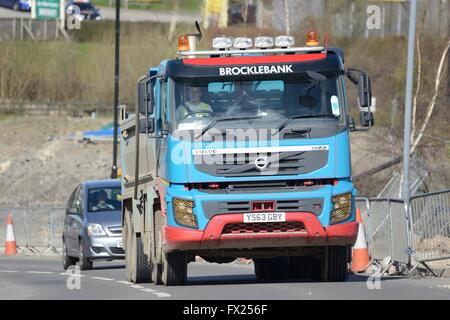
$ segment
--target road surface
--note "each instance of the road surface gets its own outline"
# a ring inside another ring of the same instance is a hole
[[[253,300],[276,299],[284,300],[327,299],[450,299],[450,279],[425,278],[419,279],[395,278],[385,278],[380,283],[381,289],[368,290],[366,281],[368,276],[351,275],[347,283],[315,283],[304,281],[276,282],[260,282],[255,279],[252,265],[233,264],[223,265],[200,263],[189,264],[188,284],[182,287],[167,287],[150,284],[135,285],[125,282],[123,261],[98,263],[94,264],[94,270],[81,272],[80,276],[70,278],[62,269],[60,259],[55,257],[4,257],[0,258],[0,299],[114,299],[187,300],[208,299],[223,300]],[[68,290],[67,281],[73,287],[78,281],[80,289]]]
[[[174,14],[173,12],[166,12],[146,10],[135,10],[121,9],[121,21],[140,22],[148,21],[151,22],[155,22],[170,23]],[[29,12],[25,12],[17,11],[7,8],[0,7],[0,18],[29,18],[32,14]],[[177,15],[177,21],[180,22],[192,23],[196,20],[201,21],[201,15],[192,15],[183,13]],[[115,20],[115,9],[107,7],[99,7],[100,13],[105,20]]]

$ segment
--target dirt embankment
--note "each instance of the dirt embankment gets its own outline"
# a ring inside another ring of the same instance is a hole
[[[17,205],[32,206],[44,204],[64,204],[67,200],[69,195],[79,182],[86,180],[108,178],[110,174],[112,147],[112,143],[84,144],[70,138],[70,136],[82,131],[99,129],[109,119],[101,119],[58,117],[16,117],[0,121],[0,206],[13,206]]]

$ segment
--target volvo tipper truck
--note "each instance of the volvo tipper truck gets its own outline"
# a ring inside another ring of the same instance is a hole
[[[292,36],[246,38],[221,37],[213,39],[212,50],[197,50],[197,42],[202,38],[200,33],[180,36],[177,56],[149,69],[137,82],[135,108],[121,107],[120,133],[123,203],[123,242],[126,254],[126,272],[128,280],[135,283],[152,282],[169,286],[182,285],[186,282],[188,264],[200,257],[209,263],[229,263],[239,258],[252,260],[257,279],[305,278],[321,281],[346,281],[350,249],[357,236],[358,225],[355,219],[355,197],[357,193],[352,180],[349,134],[353,131],[368,130],[375,123],[370,107],[372,98],[370,78],[364,71],[346,68],[343,50],[320,44],[316,32],[308,31],[306,45],[296,46]],[[357,86],[361,126],[356,126],[350,114],[346,91],[346,82]]]

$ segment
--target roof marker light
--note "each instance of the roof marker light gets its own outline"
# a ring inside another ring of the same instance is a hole
[[[291,36],[279,36],[275,38],[275,46],[283,48],[286,48],[294,46],[295,42],[295,38]]]
[[[308,31],[307,36],[306,46],[309,47],[319,46],[318,35],[316,31]]]
[[[255,47],[262,49],[266,49],[273,48],[274,46],[274,40],[272,37],[268,37],[262,36],[261,37],[257,37],[255,40]]]
[[[219,50],[223,50],[231,48],[233,45],[233,41],[231,38],[225,37],[218,37],[213,39],[213,43],[212,44],[213,48]]]
[[[190,51],[190,48],[189,39],[188,35],[180,35],[178,41],[178,50],[179,52],[183,52]]]
[[[233,47],[237,48],[238,49],[248,49],[253,47],[253,41],[251,38],[243,37],[239,37],[234,39]]]

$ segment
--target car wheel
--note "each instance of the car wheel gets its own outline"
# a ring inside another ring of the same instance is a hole
[[[63,266],[64,270],[66,270],[71,266],[76,264],[76,261],[77,259],[73,257],[70,257],[67,252],[67,248],[64,238],[63,241],[62,255],[63,259]]]
[[[93,266],[93,262],[89,260],[86,256],[86,248],[83,240],[80,240],[79,255],[79,264],[80,270],[91,270]]]

